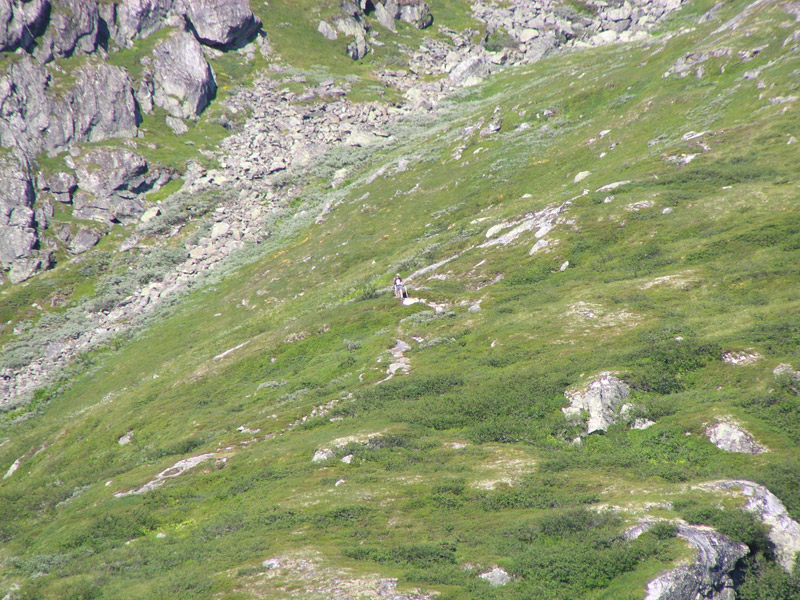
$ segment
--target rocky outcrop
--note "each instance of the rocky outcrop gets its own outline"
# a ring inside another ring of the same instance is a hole
[[[594,14],[580,13],[558,0],[515,0],[501,7],[493,2],[479,0],[472,5],[473,16],[487,23],[487,32],[503,32],[513,43],[507,45],[507,61],[512,64],[534,62],[560,47],[580,45],[598,45],[635,39],[650,29],[669,13],[679,8],[687,0],[629,0],[625,2],[589,2]]]
[[[49,25],[44,36],[38,43],[34,53],[41,62],[48,62],[57,57],[68,57],[74,54],[88,54],[96,51],[99,31],[98,6],[96,0],[53,0]]]
[[[730,417],[726,417],[719,420],[715,423],[707,427],[705,432],[710,442],[724,451],[751,454],[758,454],[766,451],[767,449],[756,441],[750,433]]]
[[[83,228],[73,237],[71,239],[68,245],[69,252],[73,254],[80,254],[87,251],[96,245],[102,237],[102,234],[93,229],[87,228]]]
[[[170,173],[150,170],[147,161],[141,156],[127,149],[109,148],[98,148],[89,151],[79,158],[79,162],[76,172],[80,192],[75,195],[73,215],[79,218],[108,222],[116,221],[127,224],[136,223],[146,208],[141,199],[141,195],[161,185],[170,179]]]
[[[334,28],[330,24],[325,21],[320,21],[317,30],[325,38],[330,41],[334,41],[338,38],[338,34]]]
[[[351,39],[346,48],[347,54],[354,60],[358,60],[364,57],[370,49],[367,39],[367,34],[370,28],[367,22],[367,16],[365,12],[366,2],[356,3],[349,0],[345,0],[342,5],[342,14],[333,20],[333,27],[323,20],[319,23],[318,32],[327,39],[332,41],[338,39],[338,32]],[[396,32],[395,21],[400,20],[406,22],[420,29],[426,28],[432,24],[433,20],[428,4],[421,0],[385,0],[374,3],[374,14],[379,24],[393,32]]]
[[[755,515],[759,520],[770,528],[768,536],[770,540],[775,546],[776,558],[787,572],[792,572],[797,554],[800,550],[800,524],[791,518],[782,502],[764,486],[745,480],[722,480],[701,484],[696,488],[710,492],[722,492],[736,495],[740,495],[746,499],[744,508]]]
[[[367,42],[367,31],[362,12],[353,11],[353,14],[348,14],[338,17],[334,21],[334,27],[345,36],[352,38],[346,49],[348,55],[354,60],[358,60],[364,57],[369,50],[369,46]]]
[[[77,188],[77,180],[73,174],[66,172],[58,172],[50,175],[44,173],[40,173],[37,179],[37,188],[41,191],[48,191],[56,201],[69,205],[72,201],[72,196]]]
[[[478,575],[478,577],[488,582],[492,587],[503,586],[510,582],[511,578],[505,570],[499,567],[494,567],[494,568]]]
[[[26,279],[25,275],[30,271],[30,260],[38,240],[34,226],[34,212],[32,208],[34,192],[28,165],[12,156],[0,157],[0,180],[3,184],[0,188],[0,268],[6,269],[16,267],[9,276],[13,283]]]
[[[489,74],[490,70],[489,64],[483,56],[470,56],[457,64],[450,72],[448,76],[449,80],[453,85],[461,87],[466,87],[478,84]]]
[[[121,47],[128,47],[135,38],[144,38],[164,27],[171,24],[178,24],[177,20],[173,22],[168,18],[173,14],[174,0],[122,0],[117,2],[105,3],[100,4],[100,14],[106,25],[110,38]]]
[[[712,528],[698,525],[689,525],[681,522],[677,524],[677,535],[697,549],[697,555],[693,564],[684,564],[663,573],[648,583],[645,600],[686,600],[698,598],[713,600],[735,600],[735,593],[730,575],[739,559],[747,555],[748,547],[744,544],[732,541]],[[646,521],[625,532],[625,538],[632,540],[652,528],[656,521]]]
[[[51,6],[49,0],[0,0],[0,51],[12,51],[20,47],[27,49],[31,47],[35,38],[43,32],[47,24]]]
[[[186,3],[186,16],[197,38],[204,44],[222,49],[227,49],[240,47],[251,41],[261,27],[261,21],[250,11],[249,0],[192,0]]]
[[[615,423],[619,415],[619,409],[630,394],[629,386],[609,372],[603,372],[593,379],[586,385],[579,388],[565,391],[564,395],[570,402],[570,406],[561,409],[569,423],[577,424],[586,421],[586,433],[602,432]]]
[[[57,82],[48,70],[29,57],[25,56],[12,65],[0,81],[0,145],[21,150],[26,156],[33,157],[42,151],[59,152],[76,142],[95,142],[117,137],[130,138],[137,134],[137,114],[129,76],[123,69],[100,62],[90,61],[78,68],[75,74],[75,82],[65,93],[57,94],[54,88]]]
[[[185,32],[177,32],[154,49],[151,66],[154,85],[153,101],[155,105],[162,107],[174,117],[181,118],[195,118],[201,114],[216,94],[216,83],[210,66],[204,56],[202,48],[193,36]]]
[[[433,17],[430,11],[430,7],[424,2],[420,0],[387,0],[387,6],[397,6],[396,12],[397,18],[416,27],[416,28],[421,29],[428,27],[433,23]],[[392,12],[391,8],[388,12]]]

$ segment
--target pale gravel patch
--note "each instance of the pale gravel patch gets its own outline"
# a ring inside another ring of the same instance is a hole
[[[319,552],[312,550],[298,551],[268,558],[261,563],[264,571],[250,576],[236,576],[236,570],[229,571],[231,577],[236,577],[240,583],[236,591],[245,592],[256,598],[293,599],[297,598],[310,600],[333,599],[372,600],[429,600],[438,594],[434,592],[425,592],[419,588],[411,590],[398,590],[398,579],[384,577],[378,574],[358,575],[350,569],[335,566],[326,561]]]
[[[638,322],[638,315],[621,309],[616,311],[609,310],[601,304],[582,301],[578,301],[568,306],[565,315],[568,320],[567,326],[571,329],[587,328],[596,329],[612,327],[635,326]]]

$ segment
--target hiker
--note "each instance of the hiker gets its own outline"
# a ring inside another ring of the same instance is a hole
[[[398,273],[394,278],[394,282],[395,296],[399,299],[403,299],[404,297],[408,297],[407,294],[403,279],[401,277]]]

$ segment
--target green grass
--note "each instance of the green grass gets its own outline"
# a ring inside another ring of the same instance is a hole
[[[0,556],[3,585],[21,584],[20,598],[286,598],[293,592],[269,585],[263,559],[318,551],[325,563],[359,578],[377,574],[453,599],[642,598],[646,582],[693,552],[664,527],[629,544],[619,534],[645,514],[709,524],[752,547],[743,597],[792,598],[798,580],[775,569],[761,529],[732,499],[723,504],[687,486],[715,478],[747,478],[767,485],[800,520],[800,424],[797,389],[771,373],[781,361],[800,367],[797,340],[798,182],[793,148],[784,142],[799,123],[796,111],[770,105],[741,73],[761,66],[772,96],[792,87],[792,50],[774,43],[744,65],[733,55],[723,74],[710,67],[704,80],[661,77],[680,55],[713,42],[713,21],[670,39],[558,55],[532,66],[506,70],[481,87],[463,92],[432,117],[410,119],[396,134],[397,143],[352,168],[348,185],[332,193],[317,174],[294,209],[343,200],[321,225],[285,219],[265,244],[135,332],[83,357],[67,378],[40,392],[21,421],[22,408],[0,424],[0,470],[23,457],[18,471],[0,485]],[[617,425],[577,446],[561,412],[564,390],[603,370],[615,370],[632,385],[638,414],[657,422],[644,432]],[[312,36],[319,15],[279,1],[256,9],[282,58],[299,69],[367,79],[380,54],[361,64],[337,60],[321,36]],[[1,322],[39,314],[29,307],[68,283],[93,294],[108,246],[86,261],[83,278],[71,266],[3,291]],[[488,227],[572,199],[562,221],[546,236],[554,244],[531,257],[532,232],[509,245],[479,249]],[[753,456],[724,453],[705,440],[704,425],[722,414],[737,417],[771,452]],[[723,42],[736,51],[779,36],[788,17],[779,5],[767,5]],[[382,291],[399,270],[403,275],[460,253],[456,259],[411,283],[411,295],[448,306],[441,315],[422,305],[402,306]],[[139,486],[182,459],[210,451],[217,456],[142,496],[113,496]],[[410,342],[410,373],[382,382],[397,338]],[[497,106],[504,119],[500,134],[465,137],[464,127],[492,116]],[[723,350],[758,350],[765,359],[741,368],[721,362]],[[497,564],[514,576],[509,586],[493,588],[476,576]],[[409,170],[365,183],[370,172],[409,157]],[[705,129],[709,153],[681,136]],[[310,462],[317,448],[332,449],[336,457],[324,463]],[[666,157],[698,153],[690,164],[675,167]],[[622,179],[632,182],[609,193],[594,190]],[[159,152],[177,152],[177,142],[165,137]],[[302,32],[310,35],[307,47],[291,46]],[[598,506],[623,506],[618,515],[596,510]],[[316,584],[288,580],[296,592]],[[338,154],[316,172],[340,166]],[[576,185],[572,178],[585,169],[592,175]],[[124,447],[116,441],[131,430],[134,438]],[[455,12],[452,23],[464,26],[465,12]],[[696,2],[687,9],[701,12],[712,3]],[[672,502],[649,510],[646,502]]]

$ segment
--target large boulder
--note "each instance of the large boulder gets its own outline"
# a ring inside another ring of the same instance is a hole
[[[395,33],[395,21],[399,16],[399,8],[396,2],[390,1],[383,3],[375,3],[375,15],[380,25]]]
[[[618,420],[620,408],[630,394],[629,386],[609,372],[604,372],[599,374],[586,385],[568,390],[563,393],[570,402],[570,406],[561,409],[569,423],[577,424],[586,421],[586,433],[603,432]]]
[[[68,245],[69,252],[73,254],[80,254],[87,251],[96,245],[102,237],[102,234],[95,230],[90,228],[83,228],[73,237],[72,237]]]
[[[168,17],[173,14],[173,10],[176,4],[174,0],[122,0],[117,2],[105,3],[100,4],[100,14],[106,24],[110,38],[116,43],[123,47],[129,46],[134,39],[147,37],[170,23]]]
[[[0,80],[0,145],[7,148],[19,148],[30,158],[42,151],[54,153],[66,149],[75,142],[94,142],[116,137],[134,137],[137,133],[138,118],[129,75],[123,69],[100,62],[88,61],[76,70],[74,84],[65,91],[56,94],[54,78],[48,70],[29,56],[23,56],[12,64]]]
[[[677,535],[698,550],[694,563],[681,565],[660,575],[648,583],[645,600],[679,600],[701,598],[717,600],[730,600],[734,599],[733,581],[730,576],[740,558],[744,557],[749,551],[746,545],[732,540],[710,527],[681,523],[677,524]],[[627,531],[625,535],[626,539],[634,539],[655,525],[655,520],[641,524]]]
[[[733,452],[751,454],[756,454],[764,452],[767,450],[764,446],[757,442],[750,433],[730,417],[726,417],[719,420],[715,423],[707,427],[705,432],[710,442],[719,448],[727,452]]]
[[[216,93],[216,84],[212,70],[205,58],[201,46],[195,37],[185,32],[177,32],[154,49],[152,62],[154,89],[153,102],[166,110],[175,118],[196,118],[202,113]]]
[[[12,51],[20,47],[27,49],[31,47],[35,38],[41,34],[47,25],[50,9],[50,0],[0,0],[0,51]]]
[[[56,56],[67,57],[77,54],[88,54],[95,51],[97,47],[99,24],[97,0],[53,0],[49,25],[44,36],[38,43],[35,54],[40,61],[48,62]]]
[[[145,206],[139,197],[167,180],[170,175],[154,170],[150,170],[147,161],[141,156],[131,150],[116,148],[97,148],[87,152],[80,158],[76,173],[80,192],[75,195],[73,214],[77,217],[106,222],[117,221],[128,224],[137,222],[145,210]]]
[[[34,213],[32,206],[34,199],[34,190],[28,165],[12,156],[8,155],[0,157],[0,180],[3,184],[0,188],[0,268],[14,268],[33,256],[38,240],[34,226]]]
[[[235,48],[240,47],[250,42],[261,28],[261,21],[250,11],[249,0],[188,0],[186,4],[186,16],[197,38],[204,44],[223,49]]]

